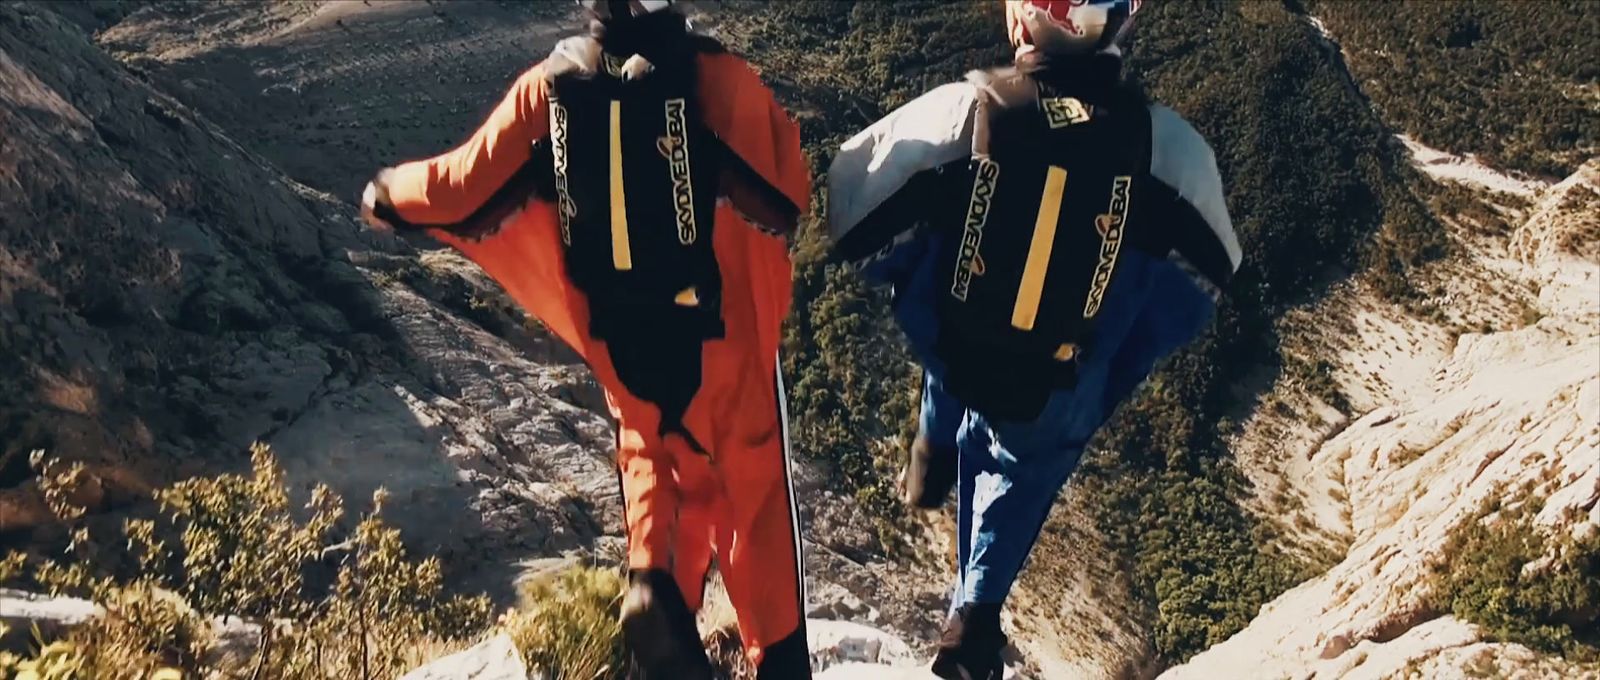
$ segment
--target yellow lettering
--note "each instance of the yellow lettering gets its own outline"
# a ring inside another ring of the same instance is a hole
[[[969,201],[969,208],[952,283],[951,294],[960,301],[966,301],[972,275],[976,274],[975,263],[979,261],[979,253],[982,237],[1000,169],[997,163],[987,158],[981,158],[975,175],[973,188]]]
[[[1098,313],[1112,277],[1125,231],[1131,178],[1127,176],[1114,177],[1109,211],[1096,217],[1095,225],[1102,238],[1100,254],[1084,309],[1083,318],[1092,318]]]

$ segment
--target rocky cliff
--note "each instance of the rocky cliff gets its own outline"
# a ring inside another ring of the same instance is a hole
[[[616,534],[619,503],[608,458],[611,439],[600,396],[581,365],[508,305],[476,269],[444,252],[422,256],[400,240],[359,230],[346,200],[300,184],[192,108],[152,85],[158,78],[113,60],[77,25],[43,5],[0,4],[0,240],[0,534],[19,540],[47,523],[26,462],[31,450],[85,463],[97,483],[89,506],[100,511],[135,504],[150,488],[199,472],[241,468],[255,439],[275,444],[296,485],[325,481],[349,498],[363,499],[381,484],[395,495],[396,520],[418,545],[493,576],[463,579],[489,588],[507,586],[505,564],[532,555],[593,548],[605,533]]]
[[[1282,518],[1295,542],[1330,552],[1328,569],[1269,603],[1247,629],[1161,677],[1179,678],[1252,677],[1341,678],[1442,677],[1496,671],[1516,677],[1595,677],[1599,670],[1539,654],[1519,644],[1492,641],[1492,636],[1441,607],[1432,574],[1459,568],[1449,538],[1463,521],[1492,525],[1518,505],[1536,509],[1533,526],[1546,535],[1542,550],[1554,553],[1565,539],[1583,539],[1600,531],[1600,256],[1600,163],[1598,158],[1558,185],[1530,189],[1531,203],[1474,186],[1491,200],[1523,207],[1495,209],[1511,227],[1499,231],[1462,217],[1449,223],[1463,255],[1428,272],[1440,287],[1425,320],[1399,306],[1381,304],[1356,281],[1298,316],[1300,326],[1325,329],[1304,336],[1292,350],[1323,356],[1355,416],[1345,417],[1293,381],[1279,386],[1273,403],[1257,412],[1236,446],[1254,473],[1262,512]],[[1594,612],[1576,612],[1573,625],[1580,631],[1594,626]],[[1522,568],[1532,575],[1561,555],[1552,554]]]

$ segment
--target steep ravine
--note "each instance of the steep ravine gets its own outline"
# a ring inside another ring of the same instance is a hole
[[[1439,321],[1424,321],[1353,283],[1302,315],[1327,329],[1288,351],[1313,351],[1331,357],[1334,378],[1356,415],[1346,418],[1291,383],[1280,391],[1290,413],[1322,410],[1327,420],[1317,428],[1275,409],[1263,409],[1247,424],[1236,447],[1263,493],[1293,500],[1263,503],[1264,511],[1288,514],[1301,537],[1319,541],[1336,554],[1330,569],[1269,603],[1247,629],[1162,677],[1390,677],[1409,668],[1431,678],[1489,666],[1539,677],[1586,677],[1597,672],[1535,654],[1521,645],[1487,642],[1483,632],[1434,608],[1426,578],[1432,566],[1451,557],[1442,553],[1450,529],[1492,497],[1511,503],[1529,502],[1518,490],[1530,484],[1532,497],[1544,501],[1537,521],[1556,537],[1600,530],[1600,254],[1584,239],[1600,227],[1600,159],[1541,194],[1520,225],[1499,237],[1475,236],[1456,222],[1463,257],[1437,266],[1435,274],[1451,281],[1449,313]]]
[[[1592,160],[1573,176],[1554,186],[1493,171],[1475,162],[1398,137],[1421,172],[1468,195],[1481,209],[1440,214],[1454,254],[1411,273],[1426,297],[1401,303],[1387,301],[1364,275],[1339,284],[1323,299],[1294,310],[1281,321],[1284,358],[1320,368],[1320,377],[1282,376],[1230,445],[1254,486],[1253,512],[1277,524],[1284,544],[1328,568],[1275,600],[1242,632],[1161,677],[1436,677],[1497,670],[1518,677],[1589,677],[1597,672],[1513,644],[1486,642],[1486,632],[1437,610],[1427,574],[1452,556],[1443,554],[1449,531],[1488,500],[1544,503],[1537,520],[1556,538],[1596,531],[1600,513],[1600,254],[1591,243],[1600,232],[1600,159]],[[1350,74],[1337,44],[1316,18],[1302,15],[1315,28],[1340,68]]]

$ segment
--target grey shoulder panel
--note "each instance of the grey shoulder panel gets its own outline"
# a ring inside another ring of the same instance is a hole
[[[828,171],[827,211],[830,237],[836,242],[881,205],[902,189],[916,175],[971,156],[973,148],[972,139],[977,92],[973,83],[960,82],[941,86],[902,106],[856,135],[841,146]]]
[[[547,61],[546,72],[548,77],[553,78],[564,76],[591,77],[597,74],[603,51],[598,41],[588,36],[570,36],[559,41],[553,49]]]
[[[1242,253],[1228,213],[1222,184],[1212,149],[1198,132],[1178,114],[1165,106],[1151,104],[1152,142],[1151,174],[1158,180],[1174,189],[1182,199],[1193,206],[1222,243],[1235,270],[1240,264]]]
[[[1014,67],[1006,67],[986,70],[976,70],[968,73],[966,79],[975,89],[975,118],[971,137],[973,153],[978,156],[986,156],[990,154],[991,115],[994,110],[1010,108],[1037,98],[1037,90],[1034,82]]]

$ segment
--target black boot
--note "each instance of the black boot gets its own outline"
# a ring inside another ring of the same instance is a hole
[[[968,604],[961,607],[947,620],[931,670],[934,675],[949,680],[1001,680],[1004,672],[1002,653],[1008,641],[1001,629],[1000,618],[1001,604]]]
[[[711,680],[712,669],[699,636],[695,619],[673,577],[663,570],[634,571],[629,572],[629,587],[622,605],[621,626],[625,644],[633,658],[637,678],[644,680]]]
[[[769,646],[763,651],[762,660],[757,669],[756,680],[808,680],[812,677],[805,629],[803,623],[796,631],[775,644]]]
[[[902,475],[903,502],[914,507],[926,509],[936,509],[942,506],[957,480],[958,450],[955,445],[935,445],[919,433],[912,444],[907,463]]]

